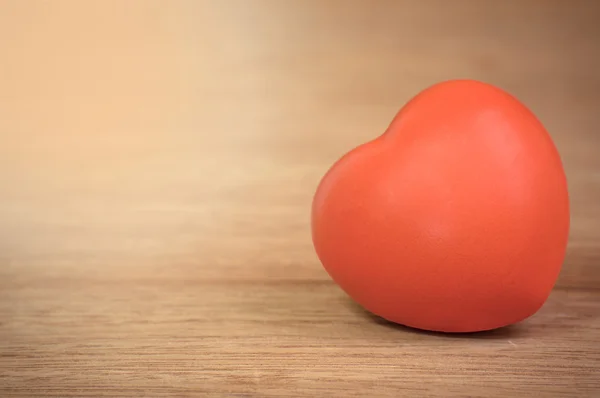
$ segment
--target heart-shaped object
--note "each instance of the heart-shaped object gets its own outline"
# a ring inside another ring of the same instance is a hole
[[[329,275],[348,295],[367,310],[390,321],[419,329],[446,332],[471,332],[495,329],[524,320],[538,311],[547,299],[559,275],[566,251],[570,223],[567,181],[559,154],[549,134],[533,113],[512,95],[490,84],[471,80],[452,80],[436,84],[419,93],[402,108],[383,135],[350,151],[335,163],[322,179],[314,198],[312,212],[313,243],[318,256]]]

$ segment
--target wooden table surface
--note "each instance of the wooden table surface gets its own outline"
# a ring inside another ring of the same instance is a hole
[[[600,3],[592,1],[207,1],[63,1],[3,0],[0,11],[0,397],[175,396],[444,397],[600,397]],[[329,278],[315,256],[310,237],[310,203],[317,183],[329,166],[347,150],[382,133],[397,110],[414,94],[436,81],[463,77],[485,80],[513,92],[539,116],[556,142],[565,164],[572,201],[572,226],[568,253],[558,285],[541,312],[517,326],[482,334],[455,336],[423,333],[382,323],[355,306]]]

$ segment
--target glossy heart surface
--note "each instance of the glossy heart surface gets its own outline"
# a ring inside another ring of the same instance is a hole
[[[534,114],[514,96],[493,85],[473,80],[454,80],[438,83],[420,92],[402,108],[382,135],[352,150],[336,162],[324,176],[315,193],[312,210],[312,231],[315,250],[324,267],[332,278],[350,297],[367,310],[390,321],[419,329],[446,332],[470,332],[494,329],[524,320],[538,311],[547,299],[559,275],[566,251],[569,231],[569,201],[566,177],[559,154],[549,134]]]

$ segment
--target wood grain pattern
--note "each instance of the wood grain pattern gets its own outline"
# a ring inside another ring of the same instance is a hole
[[[600,104],[600,8],[595,1],[279,1],[150,1],[104,2],[7,0],[0,2],[0,352],[0,395],[4,397],[164,396],[517,397],[592,397],[600,395]],[[381,134],[399,107],[416,92],[437,81],[458,76],[485,80],[511,91],[531,107],[549,129],[563,157],[572,197],[572,232],[563,273],[550,300],[536,316],[516,326],[483,334],[455,336],[422,333],[381,322],[355,306],[330,280],[316,259],[310,240],[309,207],[316,184],[332,162],[355,145]]]

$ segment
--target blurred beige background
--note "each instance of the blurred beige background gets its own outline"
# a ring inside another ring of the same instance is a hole
[[[600,24],[600,3],[592,1],[254,1],[67,1],[1,0],[0,5],[0,350],[10,354],[0,364],[15,370],[0,377],[0,391],[14,393],[42,369],[54,368],[61,381],[34,380],[30,391],[41,393],[49,382],[64,397],[92,377],[98,386],[159,388],[162,383],[135,378],[139,347],[209,339],[213,347],[172,348],[180,355],[156,361],[172,391],[187,391],[173,379],[206,392],[224,392],[223,383],[233,383],[235,392],[287,391],[269,378],[279,373],[307,395],[323,375],[302,373],[307,363],[280,370],[226,372],[227,346],[249,354],[262,336],[280,336],[288,345],[325,335],[378,341],[365,332],[343,337],[357,315],[333,304],[343,299],[316,259],[310,242],[309,207],[316,184],[331,163],[352,147],[383,132],[397,110],[418,91],[438,81],[453,78],[480,79],[501,86],[530,106],[548,128],[563,158],[572,196],[572,229],[568,255],[557,292],[579,291],[578,302],[555,301],[574,324],[584,317],[596,334],[577,338],[589,343],[584,360],[598,339],[598,321],[590,322],[598,298],[587,292],[600,286]],[[386,377],[390,386],[405,385],[381,368],[378,376],[368,372],[369,357],[364,368],[346,380],[344,374],[331,375],[348,396],[367,390]],[[190,351],[222,371],[194,384],[189,377],[163,370],[174,360],[200,372],[185,356]],[[435,341],[415,336],[415,360],[429,357],[429,371],[411,376],[414,385],[444,386],[448,379],[428,379],[427,372],[436,370]],[[301,329],[293,340],[281,322],[297,323],[299,318],[307,322],[327,322],[321,334]],[[573,390],[567,374],[556,368],[554,373],[560,397]],[[130,354],[100,359],[92,342]],[[554,335],[544,344],[564,348],[570,337]],[[381,331],[372,325],[366,330],[392,344],[391,330]],[[93,376],[77,375],[72,354],[80,351],[79,364]],[[464,362],[486,367],[486,356],[475,355]],[[320,362],[323,347],[303,354]],[[508,392],[492,382],[488,396]],[[233,362],[254,364],[254,356],[240,357]],[[57,362],[32,359],[37,355],[52,355]],[[117,370],[107,375],[95,361]],[[264,353],[276,369],[284,364]],[[584,370],[579,381],[592,388]],[[539,361],[531,352],[521,360]],[[542,325],[559,323],[546,316]],[[190,327],[184,319],[200,320]],[[398,349],[387,346],[381,355]],[[531,367],[525,362],[521,375]]]
[[[60,256],[61,267],[68,255],[148,256],[134,267],[149,267],[155,255],[207,255],[195,251],[235,249],[244,260],[268,251],[286,256],[294,249],[304,259],[292,269],[278,263],[270,272],[287,276],[323,276],[309,253],[307,206],[319,178],[336,158],[354,146],[381,133],[402,104],[426,86],[443,79],[465,77],[485,80],[511,91],[532,108],[549,129],[564,159],[573,199],[572,250],[590,261],[600,237],[595,227],[600,221],[600,186],[598,178],[600,64],[598,6],[593,2],[528,1],[522,2],[433,1],[417,2],[387,1],[241,1],[197,1],[2,1],[0,16],[0,176],[2,184],[0,202],[2,252],[30,264]],[[569,273],[566,283],[600,283],[594,272],[583,269]],[[249,266],[239,271],[250,277],[257,272]],[[76,273],[90,260],[79,258]],[[206,268],[205,262],[197,262],[193,268]],[[263,240],[245,244],[247,237]]]

